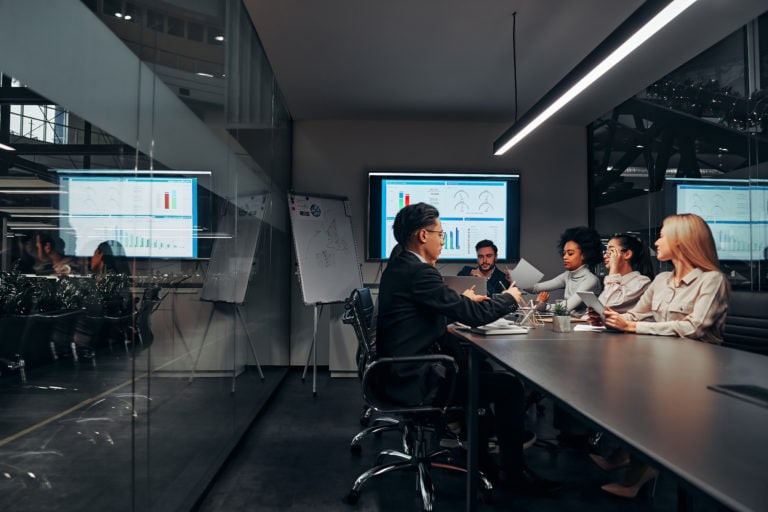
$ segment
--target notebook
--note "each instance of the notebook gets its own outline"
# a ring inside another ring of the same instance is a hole
[[[487,281],[485,277],[469,276],[444,276],[443,278],[446,285],[455,291],[460,294],[469,289],[475,286],[474,290],[477,295],[487,295]]]

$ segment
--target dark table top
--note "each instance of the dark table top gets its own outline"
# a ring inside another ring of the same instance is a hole
[[[660,465],[727,506],[737,510],[752,511],[768,509],[768,404],[760,405],[711,390],[707,386],[740,384],[755,385],[768,390],[768,357],[682,338],[600,332],[553,333],[550,324],[532,330],[526,335],[487,336],[451,329],[493,359],[591,421],[603,430],[611,433]]]

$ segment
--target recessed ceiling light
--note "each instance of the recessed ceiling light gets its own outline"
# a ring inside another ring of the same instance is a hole
[[[1,143],[0,144],[0,149],[2,149],[8,151],[15,151],[15,148],[12,147],[8,145]]]

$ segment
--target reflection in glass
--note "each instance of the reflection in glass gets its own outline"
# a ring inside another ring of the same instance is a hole
[[[593,192],[592,199],[595,227],[601,232],[638,231],[652,247],[664,216],[674,213],[694,212],[704,216],[716,238],[721,265],[735,288],[768,291],[768,207],[764,204],[767,184],[763,170],[768,158],[768,91],[765,82],[750,78],[757,72],[750,65],[749,54],[760,54],[760,61],[768,63],[768,37],[754,30],[755,24],[748,24],[626,101],[590,125],[590,162]],[[758,24],[765,25],[768,15],[762,15]]]

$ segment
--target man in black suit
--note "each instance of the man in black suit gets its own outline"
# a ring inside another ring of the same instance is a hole
[[[486,239],[479,241],[475,246],[478,266],[465,266],[456,274],[459,276],[474,276],[487,278],[487,293],[490,297],[495,294],[501,293],[512,284],[510,279],[508,273],[500,269],[496,264],[498,253],[498,248],[491,240]]]
[[[447,322],[458,321],[471,326],[483,325],[514,311],[521,300],[520,290],[512,286],[492,299],[469,290],[460,295],[446,286],[441,275],[435,267],[443,245],[444,234],[437,209],[423,202],[404,207],[396,217],[393,227],[394,235],[398,244],[392,252],[380,282],[377,331],[377,350],[380,357],[394,357],[440,353],[453,356],[459,366],[460,381],[456,387],[456,403],[465,405],[467,397],[466,371],[467,367],[466,353],[458,340],[447,332]],[[522,449],[524,402],[524,392],[521,382],[511,374],[488,371],[482,372],[480,382],[481,403],[494,403],[494,418],[500,453],[498,467],[487,451],[487,433],[490,426],[481,420],[480,446],[485,448],[478,454],[481,467],[494,482],[518,491],[538,493],[550,491],[552,484],[537,477],[525,467]],[[390,398],[409,402],[424,375],[415,372],[396,374],[386,386]]]

